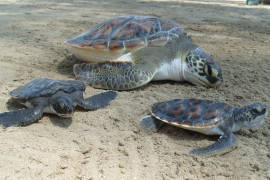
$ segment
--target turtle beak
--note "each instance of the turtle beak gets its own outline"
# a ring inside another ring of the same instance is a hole
[[[208,85],[210,87],[216,88],[220,87],[223,82],[223,78],[221,77],[222,78],[217,77],[214,81],[211,82],[211,80],[210,82],[208,77],[208,82],[209,80]]]
[[[67,108],[65,112],[66,113],[58,113],[58,116],[65,118],[71,118],[73,116],[74,112],[74,108],[72,107],[68,108]]]
[[[74,110],[73,106],[69,106],[71,107],[66,107],[66,109],[65,113],[60,115],[62,117],[67,118],[71,118],[74,112]]]

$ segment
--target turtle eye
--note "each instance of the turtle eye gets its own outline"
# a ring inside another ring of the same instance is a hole
[[[209,65],[210,64],[205,64],[204,68],[204,72],[207,76],[215,78],[219,77],[218,76],[218,71],[214,68]]]
[[[261,104],[252,104],[248,109],[247,111],[252,115],[256,117],[257,116],[259,116],[267,114],[267,107],[265,105]]]
[[[212,72],[211,67],[209,64],[205,64],[204,67],[204,73],[208,76],[212,76]]]
[[[264,111],[265,113],[265,108],[263,108],[259,106],[257,108],[256,106],[253,110],[254,113],[262,113]]]
[[[254,109],[256,112],[261,112],[261,108],[257,107]]]
[[[258,113],[258,115],[263,114],[267,111],[266,110],[265,107],[263,110],[261,107],[257,107],[253,109],[252,110],[252,114],[253,114],[257,115]]]

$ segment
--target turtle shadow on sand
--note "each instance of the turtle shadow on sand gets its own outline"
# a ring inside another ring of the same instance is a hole
[[[45,114],[45,116],[47,116],[50,120],[52,124],[58,126],[58,127],[67,128],[71,125],[72,121],[72,118],[63,118],[50,114]],[[20,104],[12,99],[11,97],[7,102],[7,109],[10,111],[14,111],[16,110],[25,108],[25,106]],[[37,124],[40,120],[41,121],[43,120],[41,119],[36,122]]]
[[[198,133],[188,130],[187,130],[177,127],[165,124],[157,131],[157,133],[164,134],[165,134],[174,140],[178,141],[185,140],[197,142],[204,140],[215,141],[220,137],[218,136],[209,136],[202,134]]]
[[[185,87],[192,86],[196,86],[188,82],[179,82],[168,80],[163,80],[161,81],[152,81],[149,83],[142,86],[138,87],[134,89],[122,90],[116,90],[119,92],[123,91],[127,92],[140,91],[151,90],[152,87],[157,86],[164,86],[165,84],[172,85],[177,85]]]
[[[179,85],[185,87],[193,86],[195,87],[197,86],[187,81],[180,82],[176,81],[168,80],[162,80],[160,81],[152,81],[148,84],[157,85],[159,85],[157,86],[166,84],[173,85],[177,85],[175,86]],[[144,87],[147,85],[142,86]]]
[[[61,60],[59,64],[57,66],[57,72],[64,75],[74,79],[73,66],[76,64],[81,64],[84,62],[82,61],[75,56],[74,55],[70,55],[68,56],[67,56]]]
[[[200,145],[198,145],[201,141],[205,140],[210,141],[205,144],[206,145],[210,145],[214,143],[219,139],[219,135],[214,135],[210,136],[199,133],[184,129],[176,127],[169,125],[165,124],[155,133],[165,134],[172,139],[180,142],[177,144],[181,144],[181,141],[192,141],[192,144],[187,146],[186,144],[182,144],[182,146],[186,146],[189,151],[190,151],[195,148],[199,148]],[[244,132],[249,129],[241,129],[237,132],[235,132],[233,133],[237,136],[241,136],[251,138],[253,136]],[[238,146],[234,147],[230,150],[225,151],[218,154],[210,154],[210,156],[213,156],[217,155],[221,156],[225,155],[229,153],[233,150],[239,148],[237,147]],[[186,152],[184,152],[184,154],[189,154]]]
[[[62,118],[54,115],[50,115],[48,116],[52,124],[58,126],[58,127],[67,128],[71,125],[72,121],[72,118]]]
[[[219,136],[217,135],[208,136],[203,134],[187,130],[176,127],[169,125],[165,124],[155,133],[165,134],[172,139],[178,142],[176,143],[179,144],[180,144],[187,149],[187,153],[185,150],[175,150],[176,153],[182,153],[188,155],[192,150],[200,147],[200,142],[204,141],[202,140],[206,140],[209,141],[204,144],[206,145],[210,145],[215,143],[219,138]],[[214,154],[216,153],[211,154],[207,154],[203,155],[206,157],[213,156],[223,156],[229,153],[238,147],[237,146],[225,151],[221,151],[220,153]],[[187,142],[188,141],[190,143],[183,143],[183,141]],[[234,134],[238,134],[240,133],[236,133]],[[204,156],[199,156],[202,157]]]

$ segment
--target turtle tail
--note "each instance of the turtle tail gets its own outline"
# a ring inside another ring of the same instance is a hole
[[[105,63],[89,64],[77,64],[73,66],[73,71],[77,79],[81,80],[85,82],[91,86],[96,88],[116,90],[127,90],[136,88],[141,86],[149,82],[153,77],[154,73],[151,71],[142,70],[138,68],[131,62],[103,62]]]

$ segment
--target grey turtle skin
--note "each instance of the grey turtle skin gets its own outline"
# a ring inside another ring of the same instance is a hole
[[[246,0],[246,5],[257,5],[262,3],[263,4],[270,4],[270,0]]]
[[[261,0],[246,0],[246,5],[257,5],[261,3]]]
[[[71,117],[73,113],[76,106],[79,106],[87,110],[94,110],[105,107],[109,104],[111,100],[115,99],[117,94],[113,91],[109,91],[84,99],[83,94],[85,90],[85,86],[83,82],[76,80],[54,80],[46,78],[38,78],[10,92],[10,94],[13,98],[13,99],[26,106],[28,108],[14,111],[2,113],[0,115],[0,124],[5,127],[14,126],[24,126],[38,121],[43,115],[43,113],[49,113],[57,115],[66,118]]]
[[[140,125],[145,131],[150,132],[156,131],[165,123],[167,123],[178,127],[208,135],[219,135],[220,137],[215,143],[206,147],[190,151],[190,154],[197,155],[210,155],[227,152],[236,146],[236,136],[232,133],[240,130],[243,126],[252,127],[262,125],[268,113],[266,106],[262,104],[253,104],[244,106],[240,108],[234,108],[225,103],[215,101],[195,99],[176,99],[172,100],[153,104],[151,111],[151,115],[146,116],[140,120]]]
[[[76,78],[83,81],[96,88],[119,90],[128,90],[140,87],[152,81],[168,80],[179,81],[187,81],[196,85],[202,85],[208,87],[219,87],[223,81],[221,67],[209,54],[199,47],[195,45],[185,31],[176,23],[168,19],[143,16],[120,16],[104,22],[86,32],[66,41],[66,43],[74,54],[88,63],[78,64],[74,65],[73,71]]]

